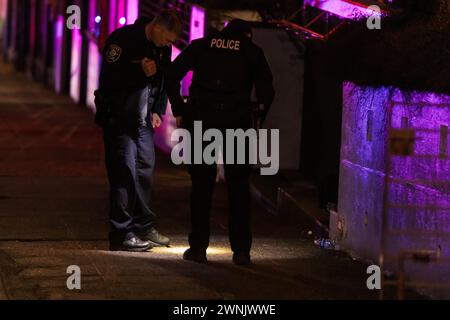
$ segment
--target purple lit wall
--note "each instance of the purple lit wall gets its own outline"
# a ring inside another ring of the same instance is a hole
[[[126,24],[127,23],[126,16],[126,0],[117,0],[117,22],[116,27],[118,28]]]
[[[139,0],[128,0],[127,3],[127,16],[126,16],[128,25],[129,24],[133,24],[137,19],[139,14]]]
[[[90,39],[88,46],[88,54],[87,87],[86,104],[91,110],[95,110],[94,95],[94,91],[98,88],[98,84],[100,69],[100,61],[101,57],[97,43],[91,40]],[[95,19],[97,15],[97,0],[89,0],[88,21],[88,27],[90,31],[95,30],[96,26],[96,22]]]
[[[196,6],[192,6],[191,16],[190,29],[190,41],[192,41],[204,37],[205,27],[205,10],[202,8]]]
[[[111,0],[109,4],[110,5],[109,20],[109,31],[112,32],[116,29],[126,24],[133,24],[138,17],[139,13],[139,0]]]
[[[74,101],[79,102],[80,98],[80,83],[81,61],[82,37],[80,30],[74,29],[72,32],[72,37],[71,60],[71,67],[70,90],[70,95]]]
[[[118,23],[117,10],[117,0],[111,0],[109,3],[110,8],[109,17],[109,31],[110,33],[114,31],[117,27]]]
[[[382,236],[386,241],[385,254],[395,258],[403,250],[440,250],[443,260],[439,263],[420,264],[412,263],[407,265],[407,276],[413,280],[450,284],[450,265],[448,260],[450,256],[450,149],[449,145],[450,107],[450,96],[422,93],[409,94],[409,100],[400,90],[392,91],[385,88],[373,89],[356,86],[347,82],[344,87],[343,121],[339,199],[338,214],[331,214],[330,229],[331,237],[339,240],[343,248],[354,256],[377,263],[380,254]],[[408,128],[415,133],[412,155],[406,156],[393,155],[387,158],[389,118],[388,108],[392,104],[392,129]],[[450,298],[450,290],[427,290],[426,292],[436,296]],[[383,200],[387,198],[386,227],[383,233]],[[395,271],[397,267],[397,259],[391,259],[385,263],[388,269]],[[385,177],[389,177],[389,182],[385,185]]]
[[[350,19],[361,16],[361,15],[366,16],[379,15],[379,13],[373,11],[361,6],[340,0],[306,0],[303,2],[307,5],[321,9],[342,17]]]
[[[60,15],[57,18],[55,24],[55,30],[54,53],[54,75],[55,91],[60,94],[61,88],[62,56],[63,41],[64,25],[64,17]]]
[[[88,70],[88,75],[86,104],[90,109],[95,110],[94,95],[95,90],[97,90],[100,70],[101,60],[101,56],[99,52],[98,45],[92,42],[89,42],[89,47]]]

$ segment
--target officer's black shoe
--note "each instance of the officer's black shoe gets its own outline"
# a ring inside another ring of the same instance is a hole
[[[241,266],[246,266],[251,264],[251,261],[250,254],[246,253],[234,253],[233,256],[233,260],[234,264]]]
[[[151,242],[154,246],[164,246],[169,247],[170,245],[170,239],[167,237],[162,235],[154,228],[153,228],[148,231],[144,233],[141,237],[142,240]]]
[[[124,241],[120,242],[111,242],[110,245],[110,250],[113,251],[117,251],[138,252],[145,252],[151,250],[154,246],[148,241],[144,241],[135,235],[131,234],[126,237]]]
[[[200,263],[207,263],[207,260],[206,251],[202,250],[193,250],[190,248],[185,251],[183,255],[183,259],[186,260],[195,262]]]

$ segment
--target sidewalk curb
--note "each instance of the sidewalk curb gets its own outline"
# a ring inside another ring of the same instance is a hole
[[[271,199],[263,194],[258,188],[256,184],[251,183],[250,185],[252,197],[256,201],[263,207],[271,214],[275,216],[280,216],[279,209],[279,203],[275,202]],[[320,229],[323,234],[329,234],[329,228],[327,227],[313,215],[308,212],[299,204],[297,200],[293,198],[290,194],[283,189],[279,188],[278,197],[282,194],[288,197],[297,208],[298,209],[298,213],[302,218],[311,222],[316,228]]]

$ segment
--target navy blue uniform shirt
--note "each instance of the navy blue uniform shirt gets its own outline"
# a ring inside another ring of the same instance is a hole
[[[141,17],[137,20],[135,24],[122,27],[116,30],[107,38],[102,56],[103,59],[100,77],[100,90],[106,97],[127,96],[134,100],[142,100],[142,96],[143,89],[148,89],[148,105],[149,111],[162,115],[165,114],[167,105],[167,96],[165,87],[163,70],[167,67],[171,60],[171,47],[157,48],[152,42],[147,39],[145,29],[146,25],[151,22],[150,18]],[[147,77],[142,69],[141,60],[146,57],[156,61],[158,73],[151,77]],[[134,99],[133,96],[140,95]]]
[[[193,71],[193,78],[190,90],[190,96],[195,99],[222,102],[250,102],[252,90],[256,89],[257,103],[264,105],[267,111],[274,99],[273,77],[269,66],[262,49],[253,43],[250,38],[243,35],[234,34],[225,28],[223,31],[212,36],[193,41],[177,58],[171,66],[166,71],[167,92],[171,103],[174,116],[181,116],[184,112],[184,102],[180,94],[180,81],[188,71]]]

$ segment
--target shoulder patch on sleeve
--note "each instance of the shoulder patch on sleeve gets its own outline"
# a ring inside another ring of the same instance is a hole
[[[113,44],[108,47],[108,49],[106,55],[107,62],[111,64],[119,60],[122,53],[122,48],[117,45]]]

